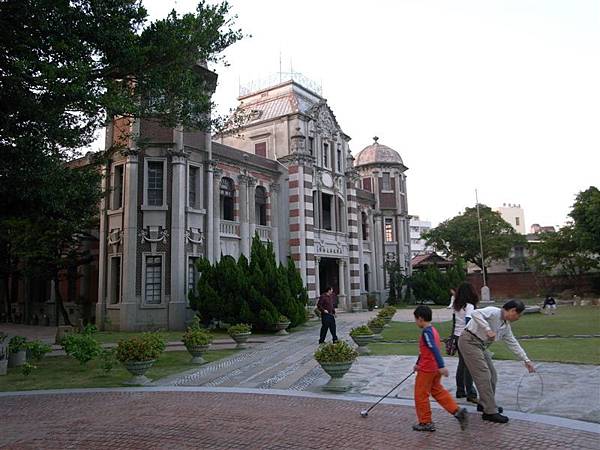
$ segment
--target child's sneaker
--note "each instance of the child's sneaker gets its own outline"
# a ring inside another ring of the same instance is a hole
[[[454,416],[459,422],[461,430],[463,431],[467,428],[468,424],[468,417],[466,408],[463,407],[458,409],[459,410],[454,413]]]
[[[421,423],[413,425],[413,430],[417,431],[432,432],[437,431],[433,422],[429,422],[431,423]]]

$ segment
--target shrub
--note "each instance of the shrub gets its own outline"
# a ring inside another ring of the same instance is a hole
[[[116,357],[121,363],[129,362],[148,361],[157,359],[164,350],[165,348],[165,340],[157,333],[143,333],[141,336],[120,340],[117,345],[116,352]]]
[[[251,326],[247,324],[240,323],[229,327],[227,331],[230,336],[232,336],[236,334],[247,333],[251,332]]]
[[[370,327],[375,328],[383,328],[385,325],[385,320],[379,317],[375,317],[369,321],[367,325]]]
[[[3,332],[0,332],[0,360],[6,359],[8,356],[7,344],[5,342],[9,335]]]
[[[320,363],[334,363],[353,362],[358,356],[358,352],[351,347],[347,342],[343,341],[336,341],[338,342],[323,344],[314,352],[314,358]]]
[[[28,362],[27,362],[22,366],[21,371],[24,376],[26,376],[30,375],[33,370],[38,368],[34,365]]]
[[[85,331],[80,333],[69,333],[65,335],[60,344],[61,344],[66,354],[76,359],[83,365],[87,364],[90,361],[100,355],[102,349],[99,343],[93,337],[92,333],[86,333]]]
[[[105,373],[110,373],[114,367],[117,361],[114,347],[109,349],[103,349],[101,352],[99,357],[100,361],[100,366]]]
[[[52,351],[52,347],[49,345],[38,340],[34,341],[26,342],[25,346],[28,353],[34,361],[39,361],[48,353]]]
[[[189,327],[183,335],[182,340],[185,346],[189,348],[189,347],[202,346],[210,344],[213,340],[213,336],[206,330],[199,327]]]
[[[9,343],[8,348],[9,353],[16,353],[22,350],[26,350],[26,338],[21,336],[14,336],[10,339]]]
[[[356,327],[351,330],[349,334],[352,336],[373,335],[373,333],[371,329],[366,325],[361,325],[363,326]]]
[[[283,315],[280,314],[278,320],[279,323],[289,323],[290,321],[287,316]]]
[[[390,318],[394,316],[396,312],[396,308],[392,306],[386,306],[379,311],[378,316],[379,317],[381,317],[386,318],[384,317]]]

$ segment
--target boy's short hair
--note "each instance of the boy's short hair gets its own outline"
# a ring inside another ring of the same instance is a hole
[[[425,305],[420,305],[414,310],[414,314],[415,318],[420,318],[425,321],[427,322],[431,322],[432,320],[432,309]]]
[[[525,309],[525,306],[523,302],[519,300],[510,300],[504,304],[502,308],[507,311],[512,309],[516,309],[518,313],[522,313]]]

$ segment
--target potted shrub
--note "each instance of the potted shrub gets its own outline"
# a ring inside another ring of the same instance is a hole
[[[7,375],[8,359],[8,355],[7,342],[8,336],[5,332],[0,332],[0,375]]]
[[[342,377],[347,373],[358,356],[358,352],[352,348],[349,344],[344,341],[338,341],[334,343],[328,343],[320,345],[314,354],[316,361],[320,364],[323,369],[331,378],[328,383],[323,386],[323,389],[336,392],[346,392],[350,387],[350,383],[343,381]]]
[[[370,311],[372,311],[375,307],[377,303],[377,299],[375,295],[371,294],[368,294],[367,297],[367,309]]]
[[[237,344],[236,349],[243,349],[247,347],[246,343],[249,338],[251,334],[251,326],[247,324],[241,323],[240,324],[236,324],[229,327],[227,331],[231,337]]]
[[[386,323],[384,319],[380,317],[375,317],[369,321],[367,325],[371,330],[374,334],[374,340],[380,340],[382,339],[381,334]]]
[[[391,306],[386,306],[380,310],[377,317],[382,318],[385,322],[385,327],[388,327],[392,319],[396,312],[396,308],[395,308]]]
[[[186,332],[183,335],[182,340],[188,351],[192,356],[191,363],[198,364],[202,364],[206,362],[204,358],[202,358],[202,354],[207,351],[213,341],[213,337],[209,331],[200,327],[198,322],[193,322],[191,326],[187,328]]]
[[[116,357],[134,377],[124,384],[142,385],[147,384],[151,381],[143,375],[153,365],[156,360],[165,349],[165,343],[158,333],[143,333],[143,335],[119,341],[116,348]]]
[[[19,336],[13,336],[10,340],[8,346],[8,351],[9,355],[8,362],[8,367],[14,367],[23,366],[26,362],[26,338]]]
[[[366,324],[358,327],[354,328],[350,331],[350,335],[353,340],[357,345],[359,354],[366,354],[371,353],[367,347],[368,344],[373,341],[374,334],[370,328]]]
[[[290,321],[287,317],[288,316],[282,315],[280,314],[276,323],[275,326],[277,332],[276,335],[287,335],[288,333],[286,330],[289,326],[291,322]]]
[[[52,351],[52,347],[44,342],[37,340],[33,341],[25,342],[26,352],[26,359],[29,360],[40,361],[48,353]]]

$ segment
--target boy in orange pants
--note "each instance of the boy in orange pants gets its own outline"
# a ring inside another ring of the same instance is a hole
[[[416,325],[423,330],[419,343],[419,357],[414,369],[417,373],[414,391],[415,402],[418,424],[412,426],[414,431],[435,431],[435,426],[433,422],[429,400],[430,395],[447,411],[455,417],[459,422],[462,431],[467,428],[467,410],[458,406],[450,394],[440,383],[442,375],[448,377],[448,372],[440,353],[440,339],[437,330],[431,325],[432,317],[432,311],[428,306],[420,305],[414,311]]]

